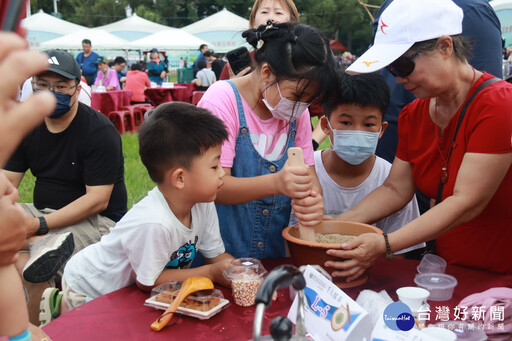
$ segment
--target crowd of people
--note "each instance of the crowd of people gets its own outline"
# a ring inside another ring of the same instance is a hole
[[[512,259],[507,251],[512,238],[512,222],[508,207],[512,190],[512,118],[512,86],[478,63],[481,51],[501,62],[501,41],[495,43],[495,18],[478,15],[491,8],[485,0],[462,1],[465,6],[449,0],[387,0],[377,19],[373,46],[343,71],[332,52],[328,40],[318,29],[301,23],[293,0],[255,0],[244,37],[253,48],[251,65],[236,75],[204,46],[193,67],[197,68],[196,83],[206,91],[197,106],[179,102],[163,103],[149,114],[139,130],[139,155],[155,187],[128,211],[122,143],[118,132],[106,116],[78,101],[85,84],[136,90],[164,80],[168,65],[154,49],[145,74],[137,63],[125,74],[126,59],[117,57],[111,69],[106,59],[93,52],[90,41],[83,41],[84,51],[75,58],[65,51],[28,52],[24,40],[14,34],[0,33],[0,71],[7,77],[0,85],[1,146],[0,203],[0,307],[11,312],[0,317],[0,336],[18,340],[46,337],[38,327],[92,299],[132,284],[145,291],[168,281],[202,275],[221,285],[230,285],[222,273],[234,258],[246,257],[263,258],[287,256],[281,232],[287,226],[297,222],[310,229],[327,217],[376,225],[384,234],[364,234],[326,251],[340,260],[319,265],[334,269],[333,276],[355,280],[380,257],[416,257],[423,252],[436,252],[450,264],[512,274]],[[33,203],[17,204],[17,189],[29,169],[35,177]],[[324,109],[313,133],[308,106],[320,98]],[[305,166],[291,165],[286,156],[289,147],[302,147]],[[387,161],[377,150],[387,135],[396,147]],[[21,102],[16,99],[17,90],[28,78],[33,94]],[[489,49],[477,49],[471,60],[469,36]],[[327,135],[332,147],[315,151],[319,141]],[[427,207],[419,206],[415,195],[427,197]],[[464,28],[490,33],[484,39]],[[144,102],[144,97],[133,97],[134,102]],[[435,250],[428,247],[435,239]]]

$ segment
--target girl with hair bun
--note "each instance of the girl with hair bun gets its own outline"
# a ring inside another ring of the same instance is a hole
[[[224,121],[230,137],[222,146],[221,163],[225,170],[224,185],[216,200],[221,232],[227,251],[236,257],[247,257],[264,258],[285,256],[285,245],[281,233],[288,223],[292,206],[299,221],[305,226],[314,226],[322,220],[323,204],[321,190],[314,168],[310,116],[307,108],[312,101],[319,96],[326,98],[335,78],[335,64],[327,39],[316,29],[306,25],[294,23],[275,24],[270,21],[265,25],[245,31],[243,35],[254,48],[261,39],[264,43],[255,53],[255,70],[248,75],[230,80],[216,82],[206,92],[198,105],[209,110]],[[302,148],[307,167],[290,166],[287,162],[287,149],[294,146]]]

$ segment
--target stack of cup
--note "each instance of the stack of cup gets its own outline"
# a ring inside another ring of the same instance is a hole
[[[422,259],[417,269],[419,274],[415,278],[414,280],[417,286],[427,289],[430,293],[429,300],[436,301],[442,301],[451,299],[454,289],[457,284],[456,278],[450,275],[444,273],[446,268],[446,261],[442,258],[433,254],[426,254]]]
[[[442,258],[436,255],[432,254],[425,254],[422,259],[417,269],[419,274],[428,273],[444,273],[447,265],[446,261]]]

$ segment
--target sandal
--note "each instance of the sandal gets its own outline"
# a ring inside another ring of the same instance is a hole
[[[59,316],[60,316],[60,306],[62,299],[62,293],[56,288],[46,288],[41,297],[39,318],[40,322],[40,327],[45,325]]]

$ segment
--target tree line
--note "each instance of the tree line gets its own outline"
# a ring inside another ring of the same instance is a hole
[[[241,17],[248,18],[254,0],[102,0],[61,0],[57,2],[59,15],[65,20],[88,27],[95,27],[111,23],[125,18],[127,5],[139,16],[154,22],[173,27],[180,28],[209,16],[225,8]],[[369,13],[374,16],[377,12],[377,8],[365,8],[359,3],[363,1],[372,5],[380,6],[384,0],[296,0],[295,3],[300,14],[300,21],[318,28],[327,35],[328,39],[336,39],[343,43],[352,53],[359,54],[365,51],[372,40],[372,22]],[[54,0],[31,0],[31,10],[33,14],[42,9],[47,13],[54,13]]]

